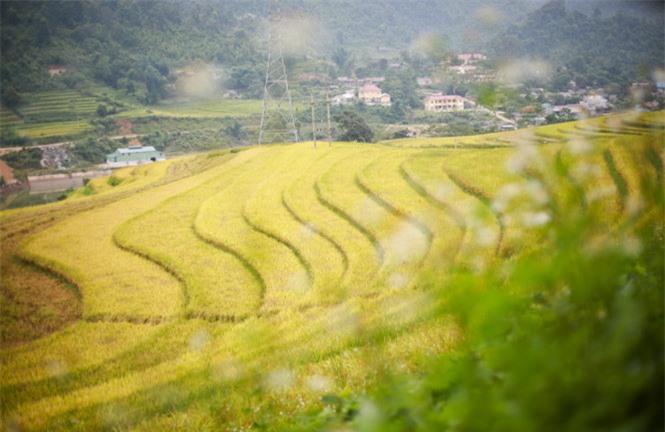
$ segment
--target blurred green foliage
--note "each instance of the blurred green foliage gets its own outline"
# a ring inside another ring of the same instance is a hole
[[[530,173],[531,179],[558,185],[547,207],[553,222],[533,230],[542,248],[508,260],[479,273],[461,271],[443,285],[438,278],[425,280],[441,302],[437,312],[455,316],[466,337],[454,353],[435,356],[419,373],[388,375],[383,383],[365,393],[326,396],[321,400],[323,409],[301,416],[295,430],[336,430],[337,426],[362,431],[658,431],[664,428],[664,306],[665,266],[664,199],[662,191],[662,158],[658,155],[657,141],[634,149],[635,162],[645,169],[639,173],[641,190],[630,192],[644,201],[642,211],[626,214],[621,223],[610,227],[600,222],[603,209],[592,202],[580,206],[579,186],[570,181],[575,162],[565,162],[560,158],[555,166],[544,165]]]

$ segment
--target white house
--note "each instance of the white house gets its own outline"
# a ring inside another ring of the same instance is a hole
[[[457,95],[446,95],[438,93],[439,94],[433,94],[426,96],[424,103],[426,111],[439,112],[445,112],[460,111],[464,110],[464,97]]]
[[[113,153],[106,155],[106,163],[110,165],[122,166],[127,165],[137,165],[143,163],[159,161],[166,159],[165,154],[151,146],[129,146],[131,147],[118,149]]]

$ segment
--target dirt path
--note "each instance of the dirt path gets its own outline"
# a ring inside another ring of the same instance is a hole
[[[16,181],[13,175],[13,170],[5,161],[1,160],[0,161],[0,174],[3,179],[4,179],[5,183],[5,184],[9,185],[15,183]]]
[[[512,124],[510,125],[515,125],[515,121],[504,116],[500,114],[478,104],[476,102],[466,98],[463,100],[478,109],[493,115],[505,123]]]
[[[13,152],[19,151],[24,148],[38,148],[57,147],[67,145],[71,145],[75,143],[75,141],[66,141],[62,142],[58,142],[46,144],[33,145],[20,147],[0,147],[0,155],[2,155]],[[127,134],[125,135],[117,135],[106,137],[114,140],[118,140],[124,138],[130,139],[130,146],[132,142],[139,143],[138,138],[144,134]]]

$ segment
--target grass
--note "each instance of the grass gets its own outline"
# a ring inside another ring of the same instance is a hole
[[[119,117],[145,117],[149,116],[195,118],[245,117],[256,116],[261,114],[262,104],[262,100],[240,100],[200,99],[189,100],[179,99],[170,100],[164,101],[152,107],[131,109],[120,114]]]
[[[561,265],[558,230],[577,229],[591,219],[593,236],[574,249],[584,257],[604,256],[617,248],[637,257],[644,246],[631,230],[663,216],[649,198],[663,185],[662,129],[652,128],[650,118],[628,116],[534,130],[459,139],[396,140],[380,145],[339,143],[314,149],[311,143],[257,147],[238,152],[224,151],[115,171],[116,185],[99,178],[61,203],[2,212],[2,305],[3,346],[0,352],[2,416],[5,427],[32,430],[210,430],[363,428],[363,424],[420,414],[424,425],[459,405],[462,392],[454,395],[457,404],[427,405],[439,387],[459,382],[430,375],[432,365],[442,359],[465,366],[460,354],[472,348],[477,361],[500,360],[503,345],[476,343],[479,332],[499,334],[514,320],[527,319],[519,328],[533,328],[552,303],[560,317],[567,312],[565,286],[553,293],[541,292],[547,283],[557,284],[559,273],[538,278],[551,253],[553,265]],[[397,377],[419,377],[408,384],[411,390],[392,393],[387,403],[371,396]],[[496,313],[508,304],[522,304],[525,298],[541,301],[522,307],[507,319]],[[582,278],[588,269],[560,268],[561,277]],[[16,336],[5,336],[29,322],[32,311],[36,314],[31,329]],[[399,404],[422,403],[429,408],[402,411]],[[601,316],[613,311],[594,309],[585,315]],[[434,386],[432,396],[410,397]],[[390,418],[390,405],[403,414]],[[43,290],[26,291],[33,283]]]
[[[76,120],[72,121],[64,121],[44,123],[34,123],[26,124],[22,127],[17,129],[17,132],[31,138],[39,138],[58,137],[74,135],[90,130],[92,127],[89,123],[83,120]]]
[[[22,120],[14,112],[3,106],[0,109],[0,124],[4,126],[14,127],[18,126],[22,124]]]

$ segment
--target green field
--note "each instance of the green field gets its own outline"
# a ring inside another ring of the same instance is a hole
[[[172,117],[203,118],[236,117],[244,117],[260,115],[263,101],[259,100],[240,100],[206,99],[184,100],[175,99],[164,101],[154,106],[131,109],[121,114],[120,117],[142,117],[149,116]]]
[[[12,127],[18,133],[33,138],[39,138],[58,137],[74,135],[84,132],[92,127],[88,120],[97,116],[96,111],[100,101],[93,97],[84,95],[74,90],[50,91],[24,95],[24,102],[13,112],[3,106],[0,118],[0,127]]]
[[[97,178],[64,201],[44,206],[0,212],[2,253],[0,384],[0,414],[6,430],[211,430],[423,430],[658,430],[662,407],[663,357],[663,147],[665,116],[660,112],[605,117],[539,129],[470,137],[395,140],[373,145],[349,143],[272,145],[193,156],[115,172],[115,182]],[[256,105],[165,107],[158,110],[205,116],[254,112]]]
[[[34,139],[49,140],[75,137],[93,129],[92,120],[100,118],[96,112],[100,104],[107,106],[105,88],[92,88],[85,92],[72,90],[50,91],[23,95],[24,101],[13,111],[3,106],[0,112],[0,128],[10,127],[17,133]],[[225,117],[236,118],[260,116],[263,102],[259,100],[230,100],[215,98],[217,99],[170,99],[149,107],[136,107],[129,104],[113,117],[124,118],[150,117],[203,119],[208,118],[216,119]]]

